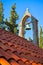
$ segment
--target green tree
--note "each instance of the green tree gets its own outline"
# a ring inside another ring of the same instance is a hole
[[[5,24],[9,27],[9,31],[13,33],[14,33],[13,28],[14,28],[13,25],[11,25],[10,21],[9,23],[6,17]]]
[[[10,15],[10,22],[6,22],[6,23],[9,27],[10,29],[9,30],[13,33],[17,34],[17,28],[18,24],[17,26],[16,22],[18,19],[18,15],[16,11],[16,5],[15,3],[12,7],[12,9]]]
[[[16,5],[15,3],[12,7],[10,18],[10,23],[13,27],[12,31],[14,31],[12,32],[17,34],[17,26],[16,22],[18,19],[18,15],[16,11]]]
[[[42,28],[40,25],[40,34],[39,41],[39,45],[42,49],[43,47],[43,38],[42,33],[43,35]]]
[[[3,4],[4,3],[0,2],[0,23],[4,22],[3,21],[4,16],[3,13]]]
[[[3,4],[0,0],[0,28],[1,28],[5,29],[4,19],[3,21],[4,18],[3,9]]]

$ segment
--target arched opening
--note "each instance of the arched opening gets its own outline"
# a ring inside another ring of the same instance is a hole
[[[22,36],[25,37],[25,26],[26,20],[30,17],[27,15],[23,18],[22,23]]]
[[[25,23],[25,37],[27,40],[32,41],[33,39],[33,32],[32,25],[31,18],[28,18]]]
[[[27,15],[26,15],[23,20],[22,23],[23,34],[24,38],[25,38],[30,41],[34,40],[33,39],[33,35],[32,24],[31,18]],[[26,27],[27,27],[27,28],[26,29]]]

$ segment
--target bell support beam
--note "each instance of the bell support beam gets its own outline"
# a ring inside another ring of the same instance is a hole
[[[32,19],[33,31],[33,42],[37,45],[39,45],[38,33],[38,20],[36,19],[32,16],[31,19]]]
[[[24,28],[20,23],[19,26],[19,36],[24,38]]]

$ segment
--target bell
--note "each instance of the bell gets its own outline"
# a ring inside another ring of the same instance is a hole
[[[31,30],[30,25],[28,24],[26,24],[26,30]]]

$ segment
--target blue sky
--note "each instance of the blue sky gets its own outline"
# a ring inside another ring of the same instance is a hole
[[[38,21],[38,29],[39,29],[41,25],[43,28],[43,0],[2,0],[3,4],[4,12],[4,17],[9,19],[10,15],[11,7],[15,2],[16,4],[16,10],[19,16],[19,20],[17,21],[18,25],[26,9],[27,8],[28,8],[31,14],[38,19],[39,23]],[[33,35],[32,31],[33,30],[29,31],[26,31],[26,35],[25,36],[26,38],[31,37],[32,39],[32,33]]]

